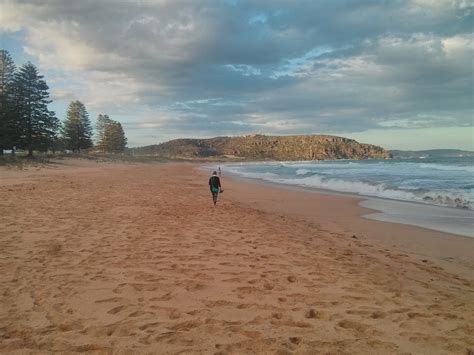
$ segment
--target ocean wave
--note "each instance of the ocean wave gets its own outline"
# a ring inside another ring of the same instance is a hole
[[[239,169],[232,169],[232,172],[243,177],[259,179],[277,183],[342,192],[351,193],[367,196],[371,196],[390,199],[423,203],[433,205],[469,209],[474,210],[474,193],[472,189],[461,191],[428,191],[424,189],[406,188],[399,188],[382,183],[378,183],[359,181],[351,181],[338,178],[329,178],[316,173],[313,170],[301,168],[296,170],[297,177],[293,178],[283,178],[277,174],[266,172],[262,173],[256,172],[250,172]]]
[[[367,195],[380,196],[383,194],[385,197],[392,198],[399,197],[409,198],[413,193],[411,192],[389,188],[386,184],[380,183],[372,183],[360,181],[351,181],[334,178],[326,178],[319,176],[312,176],[295,180],[297,179],[279,179],[281,183],[292,184],[296,184],[301,186],[327,189],[337,191],[355,193]]]
[[[442,193],[427,193],[422,195],[421,197],[425,203],[438,205],[443,206],[453,207],[467,209],[473,209],[473,204],[463,196],[460,194],[449,192]]]
[[[278,179],[279,175],[269,172],[264,172],[260,173],[256,172],[248,172],[244,170],[241,168],[235,167],[231,167],[233,168],[227,168],[228,172],[233,173],[246,178],[251,178],[267,180],[272,181],[275,179]]]
[[[299,176],[310,174],[313,174],[313,171],[309,169],[300,168],[296,170],[295,174]]]
[[[326,172],[317,171],[310,169],[300,169],[302,168],[295,170],[295,175],[299,177],[302,177],[316,175],[325,176],[329,174]]]
[[[336,168],[340,169],[357,167],[362,165],[361,163],[344,160],[338,160],[336,161],[319,161],[297,162],[288,162],[284,163],[280,162],[279,165],[282,167],[297,169],[299,168],[303,169],[307,168],[312,169]]]
[[[399,200],[418,202],[442,206],[471,209],[474,207],[472,196],[472,191],[467,193],[448,191],[435,191],[405,190],[392,187],[382,183],[372,183],[360,181],[351,181],[333,178],[326,178],[315,175],[299,179],[279,179],[279,182],[290,184],[296,184],[301,186],[325,189],[342,192],[354,193],[362,195],[371,196]]]
[[[423,169],[429,169],[447,171],[464,171],[472,173],[474,173],[474,166],[451,165],[447,165],[431,163],[423,163],[421,164],[415,164],[418,166]]]

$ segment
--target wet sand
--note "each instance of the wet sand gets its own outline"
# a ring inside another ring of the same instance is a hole
[[[217,208],[213,208],[205,174],[192,165],[181,164],[141,165],[66,161],[54,168],[14,172],[0,167],[0,279],[0,349],[3,353],[88,352],[100,354],[117,353],[302,353],[465,354],[474,348],[474,321],[473,240],[404,225],[368,220],[358,217],[368,212],[354,198],[296,192],[223,178],[224,191]]]
[[[381,199],[377,198],[369,198],[359,203],[363,207],[380,211],[363,216],[366,218],[397,223],[413,225],[433,230],[474,238],[474,210],[445,207],[402,201]]]

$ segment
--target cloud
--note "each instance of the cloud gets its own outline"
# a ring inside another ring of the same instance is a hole
[[[128,128],[136,135],[133,141],[176,135],[179,131],[184,135],[238,134],[258,131],[264,133],[360,132],[376,128],[465,126],[472,125],[472,61],[474,50],[472,35],[473,0],[398,0],[383,2],[373,0],[325,1],[218,1],[204,0],[160,1],[120,1],[0,0],[0,32],[22,32],[24,51],[37,60],[41,70],[48,74],[55,99],[68,100],[75,95],[93,110],[123,117]]]

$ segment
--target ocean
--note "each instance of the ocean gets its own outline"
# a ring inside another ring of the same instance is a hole
[[[474,157],[445,158],[366,160],[304,161],[292,162],[274,162],[242,163],[225,165],[225,170],[230,173],[242,177],[308,189],[321,190],[352,194],[374,198],[360,205],[380,210],[386,214],[374,214],[372,218],[416,225],[448,232],[470,236],[474,236]],[[416,205],[425,207],[409,213]],[[410,202],[404,205],[397,201]]]

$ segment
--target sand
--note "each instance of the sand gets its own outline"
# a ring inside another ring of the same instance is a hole
[[[0,169],[0,352],[7,353],[89,352],[98,354],[173,353],[211,353],[448,354],[466,354],[474,349],[474,252],[474,240],[409,226],[363,219],[358,216],[368,212],[353,198],[291,191],[228,179],[224,174],[224,190],[217,208],[213,208],[205,174],[188,164],[112,164],[77,161],[64,161],[49,168],[24,171]]]

